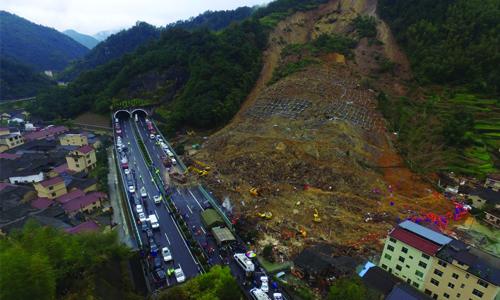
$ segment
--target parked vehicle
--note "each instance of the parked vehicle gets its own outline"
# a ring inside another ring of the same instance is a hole
[[[265,292],[266,294],[269,290],[268,277],[266,276],[262,276],[260,277],[261,285],[261,290]]]
[[[245,253],[235,253],[233,256],[238,265],[245,271],[246,275],[246,276],[250,277],[255,270],[255,266],[251,259],[247,257]]]
[[[160,204],[162,200],[162,195],[156,195],[152,198],[154,199],[154,203],[156,204]]]
[[[155,214],[151,214],[150,216],[149,214],[149,220],[151,224],[151,226],[154,230],[155,229],[159,228],[159,224]]]
[[[142,205],[138,204],[140,205],[136,205],[136,212],[139,213],[143,213],[144,211]]]
[[[131,183],[128,187],[130,193],[135,193],[135,186],[132,184]]]
[[[146,197],[148,196],[146,191],[145,187],[141,187],[140,191],[141,197],[145,198]]]
[[[141,223],[145,222],[147,221],[146,217],[144,213],[139,213],[139,219]]]
[[[153,277],[156,283],[159,284],[165,281],[167,276],[166,275],[165,271],[160,268],[157,268],[153,273]]]
[[[250,294],[252,298],[252,299],[259,300],[271,300],[267,294],[263,291],[260,289],[255,287],[250,290]]]
[[[163,249],[162,247],[162,255],[165,262],[171,261],[172,260],[172,256],[169,248],[168,247],[164,247]]]

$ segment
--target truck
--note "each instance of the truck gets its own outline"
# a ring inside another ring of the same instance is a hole
[[[155,214],[153,214],[149,215],[149,218],[148,218],[152,228],[154,229],[158,229],[159,227],[158,219],[157,218]]]

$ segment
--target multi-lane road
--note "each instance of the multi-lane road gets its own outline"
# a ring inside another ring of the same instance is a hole
[[[154,203],[153,197],[160,194],[163,189],[158,186],[153,178],[153,174],[157,168],[161,174],[169,174],[168,169],[163,164],[163,157],[168,156],[158,143],[157,137],[151,136],[144,117],[138,117],[136,122],[133,118],[123,118],[118,120],[121,131],[121,143],[127,148],[127,152],[117,151],[119,159],[124,152],[128,162],[129,176],[121,167],[121,173],[125,189],[128,190],[127,181],[133,180],[136,190],[133,194],[127,191],[128,200],[130,204],[129,209],[135,220],[136,231],[145,249],[149,250],[149,239],[141,229],[138,214],[135,209],[136,204],[140,202],[143,206],[146,216],[154,214],[159,221],[159,229],[154,232],[154,243],[160,248],[167,247],[172,251],[173,262],[162,263],[162,269],[176,268],[181,267],[187,279],[193,277],[201,272],[201,268],[192,254],[177,225],[164,202],[158,204]],[[249,291],[252,287],[260,286],[260,276],[266,274],[261,268],[257,268],[252,278],[248,278],[243,270],[232,257],[234,253],[247,251],[241,241],[220,247],[216,243],[213,237],[203,225],[201,221],[201,213],[206,209],[211,207],[210,201],[202,194],[198,187],[181,188],[171,184],[171,179],[168,188],[169,196],[192,232],[193,236],[209,259],[209,265],[221,264],[228,265],[247,295],[250,296]],[[142,140],[148,155],[151,159],[151,170],[147,165],[140,148],[138,139]],[[169,286],[177,283],[175,276],[169,276],[165,284]],[[145,188],[148,196],[141,200],[140,189]],[[177,164],[169,168],[176,168],[181,174],[185,171]],[[149,276],[152,286],[157,286],[154,281],[154,275]],[[279,289],[273,289],[268,294],[279,292]],[[136,129],[139,136],[134,133]],[[162,195],[164,199],[168,195]],[[161,253],[157,254],[161,257]]]
[[[164,269],[181,267],[187,279],[196,276],[200,271],[199,266],[182,236],[179,229],[172,216],[163,202],[159,204],[154,203],[153,197],[160,194],[159,188],[154,182],[151,171],[147,166],[142,154],[135,136],[133,126],[136,126],[131,119],[120,119],[119,122],[122,133],[121,139],[123,144],[128,149],[118,154],[121,159],[126,154],[130,174],[125,174],[125,170],[121,167],[122,178],[128,194],[128,201],[131,203],[132,213],[135,219],[140,237],[145,249],[149,249],[149,239],[141,228],[138,215],[135,209],[137,200],[141,203],[146,217],[152,214],[156,215],[160,226],[158,230],[152,230],[154,241],[160,250],[164,247],[168,247],[172,253],[173,261],[165,264]],[[135,193],[128,192],[127,181],[131,178],[135,186]],[[167,277],[166,284],[169,285],[177,283],[174,277]],[[141,197],[140,190],[144,187],[148,197]],[[162,253],[157,253],[160,258]]]

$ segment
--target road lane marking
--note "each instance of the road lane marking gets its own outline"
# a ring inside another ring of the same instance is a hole
[[[193,211],[191,209],[189,204],[187,204],[187,207],[191,214],[193,214]]]
[[[157,219],[159,223],[159,217],[157,212],[156,209],[154,211]]]
[[[192,258],[194,263],[197,265],[199,265],[198,264],[197,260],[196,260],[191,252],[191,251],[188,245],[187,244],[186,240],[184,239],[180,230],[172,216],[171,214],[170,217],[179,234],[180,237],[188,251],[188,252]]]
[[[197,199],[191,191],[192,190],[188,190],[191,195],[195,200],[198,205],[202,211],[204,210],[200,203],[199,203]]]
[[[164,234],[169,245],[171,245],[170,241],[166,233],[164,233]]]
[[[203,227],[204,226],[200,226],[200,227],[204,234],[206,234],[206,232]]]

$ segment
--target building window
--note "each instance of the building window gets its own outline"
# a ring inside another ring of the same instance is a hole
[[[387,248],[387,250],[392,251],[394,251],[394,247],[390,245],[388,245]]]
[[[465,276],[466,279],[469,278],[469,274],[467,272]]]
[[[402,247],[402,250],[400,250],[404,253],[407,253],[408,251],[409,250],[405,247]]]
[[[409,265],[405,265],[406,268],[410,268],[410,266]]]
[[[459,293],[457,293],[457,298],[460,298],[461,294]]]
[[[481,298],[483,296],[483,292],[480,291],[476,289],[474,289],[472,293],[478,297]]]
[[[401,256],[400,255],[399,260],[400,262],[404,262],[406,260]]]
[[[418,289],[419,288],[419,284],[417,282],[413,282],[412,285],[416,287]]]
[[[465,284],[461,284],[460,288],[464,288],[465,286]]]
[[[438,281],[433,278],[432,278],[430,282],[436,286],[439,286],[439,281]]]
[[[459,275],[455,273],[453,273],[452,276],[454,279],[458,279],[459,277]]]
[[[423,274],[424,276],[423,272],[422,272],[418,270],[416,270],[415,275],[416,275],[421,278],[423,278]]]
[[[399,271],[403,270],[401,269],[403,268],[399,265],[396,265],[396,269]]]
[[[452,288],[452,289],[456,286],[452,283],[448,283],[448,287]]]
[[[50,187],[47,189],[52,190],[55,188],[53,186],[48,186]]]
[[[447,265],[447,263],[441,260],[440,261],[439,259],[438,264],[444,267],[448,266]]]
[[[421,261],[420,261],[418,265],[423,268],[426,268],[427,264]]]
[[[486,282],[480,279],[479,279],[477,283],[485,288],[489,288],[488,287],[489,284]]]
[[[50,194],[52,195],[50,196],[55,197],[56,195],[56,193],[54,192]]]
[[[381,265],[383,269],[387,269],[387,265],[383,264]]]
[[[432,293],[433,292],[427,289],[425,289],[424,293],[428,295],[431,295]]]
[[[395,243],[396,243],[396,240],[393,238],[389,238],[389,241]]]
[[[443,274],[443,272],[437,269],[435,269],[434,271],[434,275],[435,274],[441,277]]]
[[[384,257],[386,259],[391,260],[391,256],[389,254],[385,254]]]
[[[429,259],[430,257],[430,256],[423,253],[422,252],[422,257],[426,259]]]
[[[449,298],[449,295],[446,293],[445,293],[443,295],[445,298]]]
[[[413,256],[410,255],[409,258],[412,259],[413,259]]]
[[[79,164],[75,164],[76,168],[79,168],[80,167]]]

